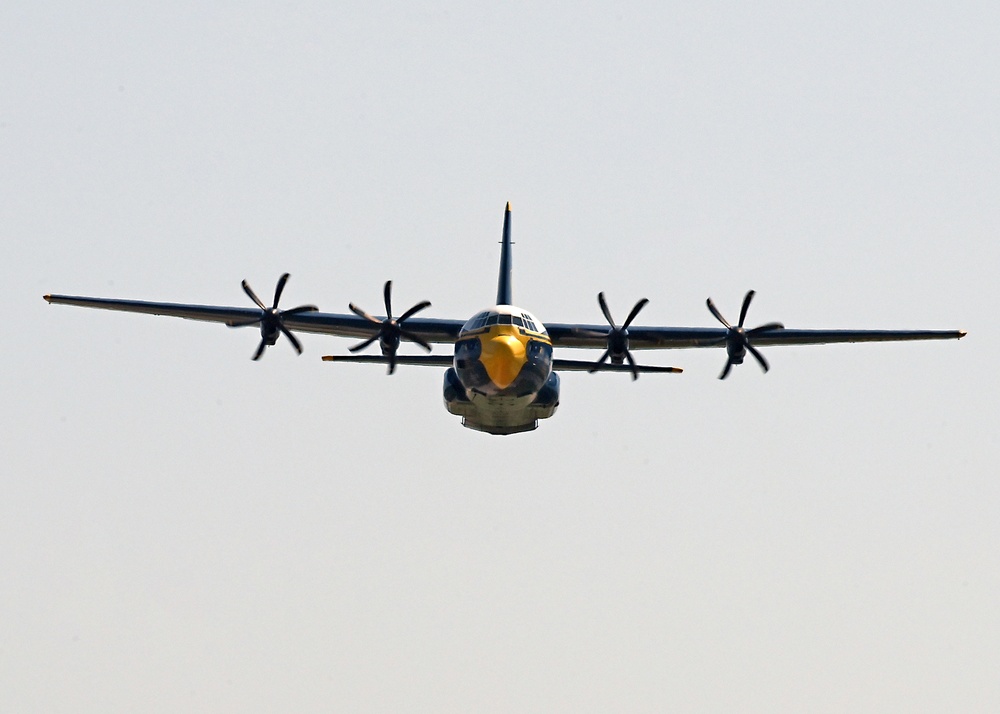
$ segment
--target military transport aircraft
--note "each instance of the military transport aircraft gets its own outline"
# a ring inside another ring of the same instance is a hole
[[[749,353],[766,373],[770,366],[757,347],[852,342],[960,339],[965,331],[893,330],[823,330],[789,329],[774,321],[751,328],[743,326],[755,291],[746,293],[736,325],[731,324],[708,298],[706,307],[723,327],[699,328],[658,326],[632,327],[633,321],[648,301],[644,298],[638,301],[620,326],[613,318],[602,292],[597,300],[608,325],[543,323],[532,314],[512,304],[511,208],[508,202],[504,214],[496,304],[477,313],[467,320],[413,317],[431,304],[424,300],[394,318],[391,301],[391,280],[384,284],[385,317],[377,317],[350,303],[351,314],[323,313],[313,304],[282,310],[277,306],[289,275],[281,275],[269,308],[244,280],[241,286],[256,307],[227,307],[55,295],[43,296],[50,303],[160,315],[223,323],[231,327],[259,326],[261,340],[253,357],[255,361],[283,334],[300,355],[303,349],[292,331],[326,334],[364,339],[348,349],[353,354],[378,341],[382,354],[323,356],[323,361],[385,363],[391,375],[398,364],[445,367],[443,393],[446,410],[461,417],[463,426],[492,434],[505,435],[535,429],[539,419],[551,417],[559,404],[559,371],[614,371],[631,373],[633,381],[641,373],[681,373],[679,368],[637,364],[631,350],[726,347],[726,361],[719,378],[725,379],[734,365],[740,365]],[[454,344],[452,355],[403,355],[396,352],[405,339],[430,352],[432,343]],[[604,349],[597,361],[553,358],[553,347]]]

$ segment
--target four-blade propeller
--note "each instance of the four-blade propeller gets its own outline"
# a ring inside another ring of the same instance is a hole
[[[602,365],[610,359],[613,364],[619,365],[627,361],[631,369],[633,381],[638,378],[639,370],[635,361],[629,349],[629,337],[628,328],[643,307],[648,303],[648,299],[642,298],[636,303],[625,321],[620,327],[616,325],[605,300],[603,292],[598,294],[598,301],[604,316],[611,328],[608,332],[582,331],[578,333],[598,337],[607,337],[607,347],[605,351],[588,372],[593,373],[600,370]]]
[[[286,273],[279,278],[276,286],[272,307],[267,307],[254,292],[250,287],[246,280],[242,280],[242,287],[246,293],[261,310],[261,315],[250,320],[226,323],[231,327],[239,327],[260,324],[262,339],[252,359],[256,361],[261,357],[266,347],[275,344],[280,333],[284,334],[298,353],[302,353],[302,346],[295,337],[283,324],[286,317],[306,312],[318,311],[318,307],[314,305],[304,305],[287,310],[278,310],[278,303],[290,274]]]
[[[402,325],[407,319],[430,305],[430,301],[423,301],[416,304],[397,318],[392,318],[391,297],[392,280],[387,280],[384,286],[384,302],[386,313],[386,318],[381,320],[373,316],[351,303],[349,307],[352,312],[378,326],[376,332],[368,339],[349,348],[349,352],[358,352],[378,340],[383,354],[388,360],[388,374],[393,374],[396,366],[396,353],[403,339],[416,343],[429,352],[432,348],[425,340],[418,335],[406,330]]]
[[[725,342],[727,351],[727,361],[719,379],[725,379],[733,365],[742,364],[748,350],[759,363],[764,372],[769,371],[769,364],[763,356],[751,343],[751,339],[763,333],[784,329],[783,324],[776,322],[770,322],[748,330],[744,328],[744,324],[748,308],[755,294],[755,290],[751,290],[745,296],[741,310],[738,324],[734,327],[722,316],[709,297],[706,302],[708,308],[718,321],[727,328],[727,335],[713,344],[720,344]]]

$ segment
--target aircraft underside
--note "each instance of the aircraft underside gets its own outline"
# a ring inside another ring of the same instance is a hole
[[[491,395],[466,389],[454,368],[450,368],[445,372],[443,391],[445,405],[449,412],[462,417],[462,425],[468,428],[496,435],[507,435],[536,429],[539,420],[551,417],[555,412],[559,402],[559,375],[551,372],[541,391],[522,396],[510,395]]]

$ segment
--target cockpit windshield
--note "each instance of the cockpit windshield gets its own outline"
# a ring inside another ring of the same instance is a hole
[[[529,314],[525,312],[499,312],[495,310],[487,310],[479,313],[472,317],[463,327],[463,331],[474,331],[494,325],[512,325],[533,332],[546,334],[543,326]]]

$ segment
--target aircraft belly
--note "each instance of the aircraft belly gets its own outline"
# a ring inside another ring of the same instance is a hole
[[[537,420],[531,413],[530,406],[534,399],[534,395],[523,397],[506,397],[475,394],[469,399],[476,411],[473,417],[466,417],[466,426],[492,433],[514,433],[534,429],[537,425]]]
[[[487,394],[465,386],[454,368],[446,371],[444,383],[444,401],[449,412],[463,418],[463,425],[468,428],[498,435],[512,434],[532,430],[537,427],[537,420],[552,417],[558,405],[559,379],[557,373],[551,372],[541,389],[520,395]]]

